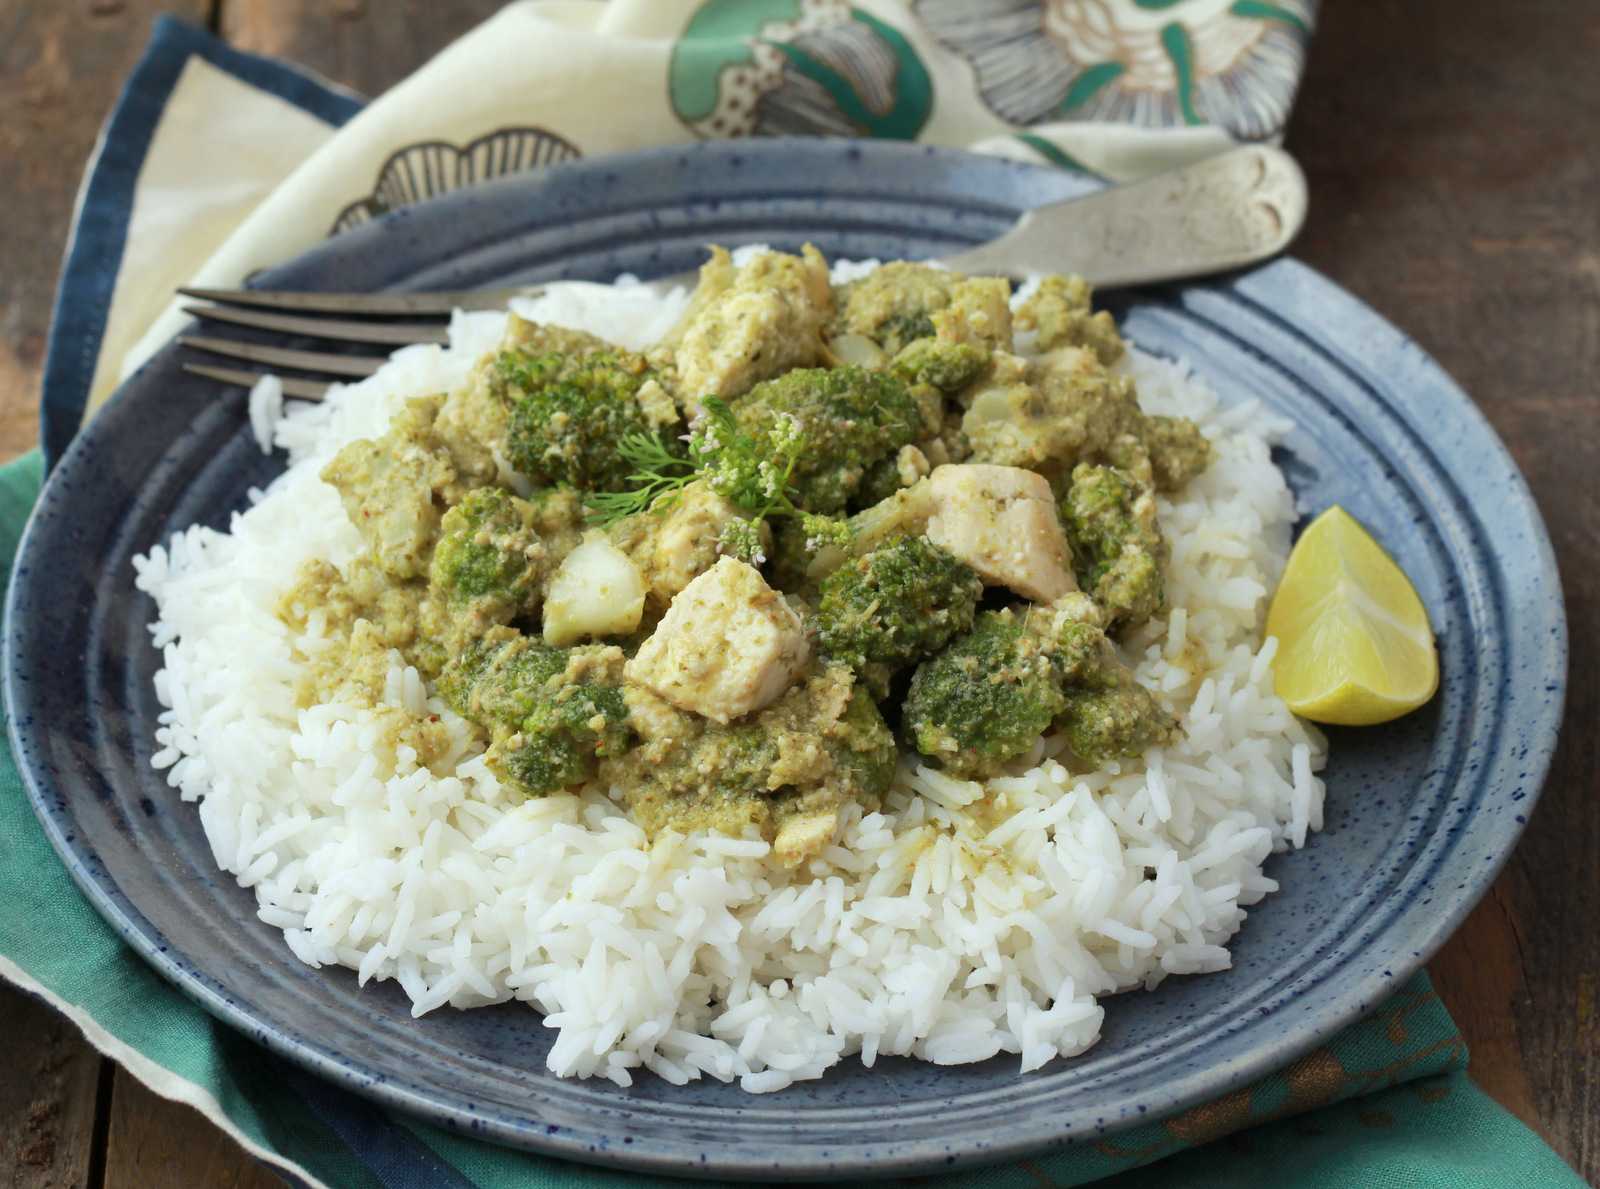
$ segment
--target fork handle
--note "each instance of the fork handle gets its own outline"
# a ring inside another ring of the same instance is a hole
[[[1029,210],[1000,238],[942,261],[957,271],[1021,276],[1046,271],[1071,271],[1102,288],[1154,283],[1231,270],[1266,259],[1285,248],[1301,229],[1308,205],[1304,175],[1289,154],[1272,146],[1243,146],[1148,179]]]

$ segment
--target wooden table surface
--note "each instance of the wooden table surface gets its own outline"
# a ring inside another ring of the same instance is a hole
[[[1600,858],[1600,456],[1600,96],[1600,5],[1578,0],[1328,0],[1288,141],[1312,181],[1312,216],[1295,252],[1400,324],[1471,392],[1525,470],[1551,530],[1564,578],[1573,646],[1566,728],[1543,800],[1522,843],[1492,892],[1430,966],[1435,983],[1469,1041],[1476,1080],[1591,1180],[1600,1176]],[[0,0],[0,161],[0,370],[0,459],[31,447],[49,306],[82,163],[156,12],[169,11],[206,24],[242,48],[287,56],[373,95],[499,6],[494,0],[433,0],[425,5],[336,0]],[[0,987],[0,1030],[8,1054],[0,1073],[0,1178],[15,1186],[251,1186],[279,1184],[194,1112],[159,1099],[90,1049],[61,1017],[23,996]]]

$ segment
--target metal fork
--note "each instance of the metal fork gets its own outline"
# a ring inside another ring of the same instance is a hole
[[[1308,202],[1304,177],[1289,154],[1269,146],[1244,146],[1149,179],[1030,210],[997,239],[937,262],[961,272],[1020,277],[1046,269],[1076,272],[1101,289],[1171,281],[1232,270],[1270,258],[1288,245],[1302,227]],[[403,294],[364,294],[182,288],[181,295],[213,303],[184,308],[200,319],[334,342],[391,346],[447,342],[443,321],[397,321],[393,319],[448,318],[454,310],[503,309],[513,298],[538,296],[541,286],[515,288]],[[181,335],[178,342],[195,350],[278,369],[346,377],[369,376],[386,361],[384,357],[305,350],[216,336]],[[184,370],[230,384],[253,385],[264,372],[186,362]],[[285,396],[319,399],[331,384],[317,380],[283,377]],[[687,273],[648,282],[659,293],[694,284],[695,274]]]

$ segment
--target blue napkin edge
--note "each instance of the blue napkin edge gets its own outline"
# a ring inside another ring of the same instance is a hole
[[[231,48],[205,30],[165,14],[156,19],[147,48],[127,80],[101,132],[87,168],[61,270],[48,341],[41,393],[41,444],[47,474],[63,454],[81,425],[123,255],[136,186],[157,126],[188,59],[197,56],[246,83],[293,104],[335,127],[349,121],[366,103],[361,97],[284,63]]]

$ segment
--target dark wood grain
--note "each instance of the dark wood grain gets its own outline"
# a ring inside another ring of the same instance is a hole
[[[9,457],[36,444],[38,384],[57,273],[82,169],[114,99],[143,48],[151,22],[162,11],[204,22],[211,6],[205,0],[0,0],[0,171],[0,299],[0,457]]]
[[[226,0],[221,9],[221,30],[230,42],[242,48],[286,57],[366,94],[377,94],[410,73],[454,39],[499,9],[504,0],[433,0],[416,4],[375,0]]]
[[[104,1165],[103,1189],[148,1189],[153,1186],[200,1187],[207,1189],[282,1189],[283,1181],[259,1163],[191,1107],[160,1098],[123,1070],[118,1070],[110,1113]]]
[[[1588,1179],[1600,1181],[1600,890],[1600,756],[1593,727],[1600,715],[1600,155],[1591,146],[1600,111],[1600,5],[1576,0],[1328,0],[1288,142],[1312,179],[1312,218],[1295,252],[1367,300],[1417,338],[1472,393],[1522,465],[1549,524],[1566,586],[1574,649],[1567,724],[1550,781],[1524,843],[1493,891],[1431,965],[1436,984],[1473,1048],[1472,1075],[1504,1105],[1544,1134]],[[0,238],[0,458],[33,445],[38,374],[58,261],[83,160],[157,9],[212,16],[202,0],[0,0],[0,161],[0,203],[8,213]],[[450,0],[414,5],[355,0],[224,0],[219,26],[241,48],[284,55],[369,94],[381,91],[500,5],[494,0]],[[121,1074],[112,1102],[118,1163],[105,1165],[107,1184],[251,1184],[261,1169],[188,1108],[163,1103]],[[47,1129],[56,1147],[50,1179],[30,1176],[20,1159],[31,1109],[26,1055],[0,1074],[0,1181],[25,1185],[81,1185],[91,1166],[91,1144],[80,1120],[99,1060],[57,1020],[64,1088]],[[41,1008],[0,990],[5,1036],[46,1031]],[[160,1164],[163,1148],[196,1152],[199,1164]]]
[[[1566,727],[1540,807],[1496,890],[1432,964],[1435,982],[1470,1042],[1475,1076],[1591,1180],[1600,1179],[1600,1014],[1595,1001],[1600,972],[1600,762],[1594,725],[1600,717],[1600,196],[1600,158],[1592,138],[1600,112],[1600,5],[1554,0],[1366,0],[1359,4],[1327,4],[1288,142],[1310,175],[1312,218],[1295,251],[1394,319],[1443,364],[1475,398],[1521,464],[1547,521],[1563,573],[1573,648]]]
[[[4,1021],[5,1066],[0,1078],[0,1177],[15,1189],[92,1189],[93,1159],[98,1088],[104,1060],[84,1041],[74,1025],[42,1003],[10,987],[0,986],[0,1021]]]

